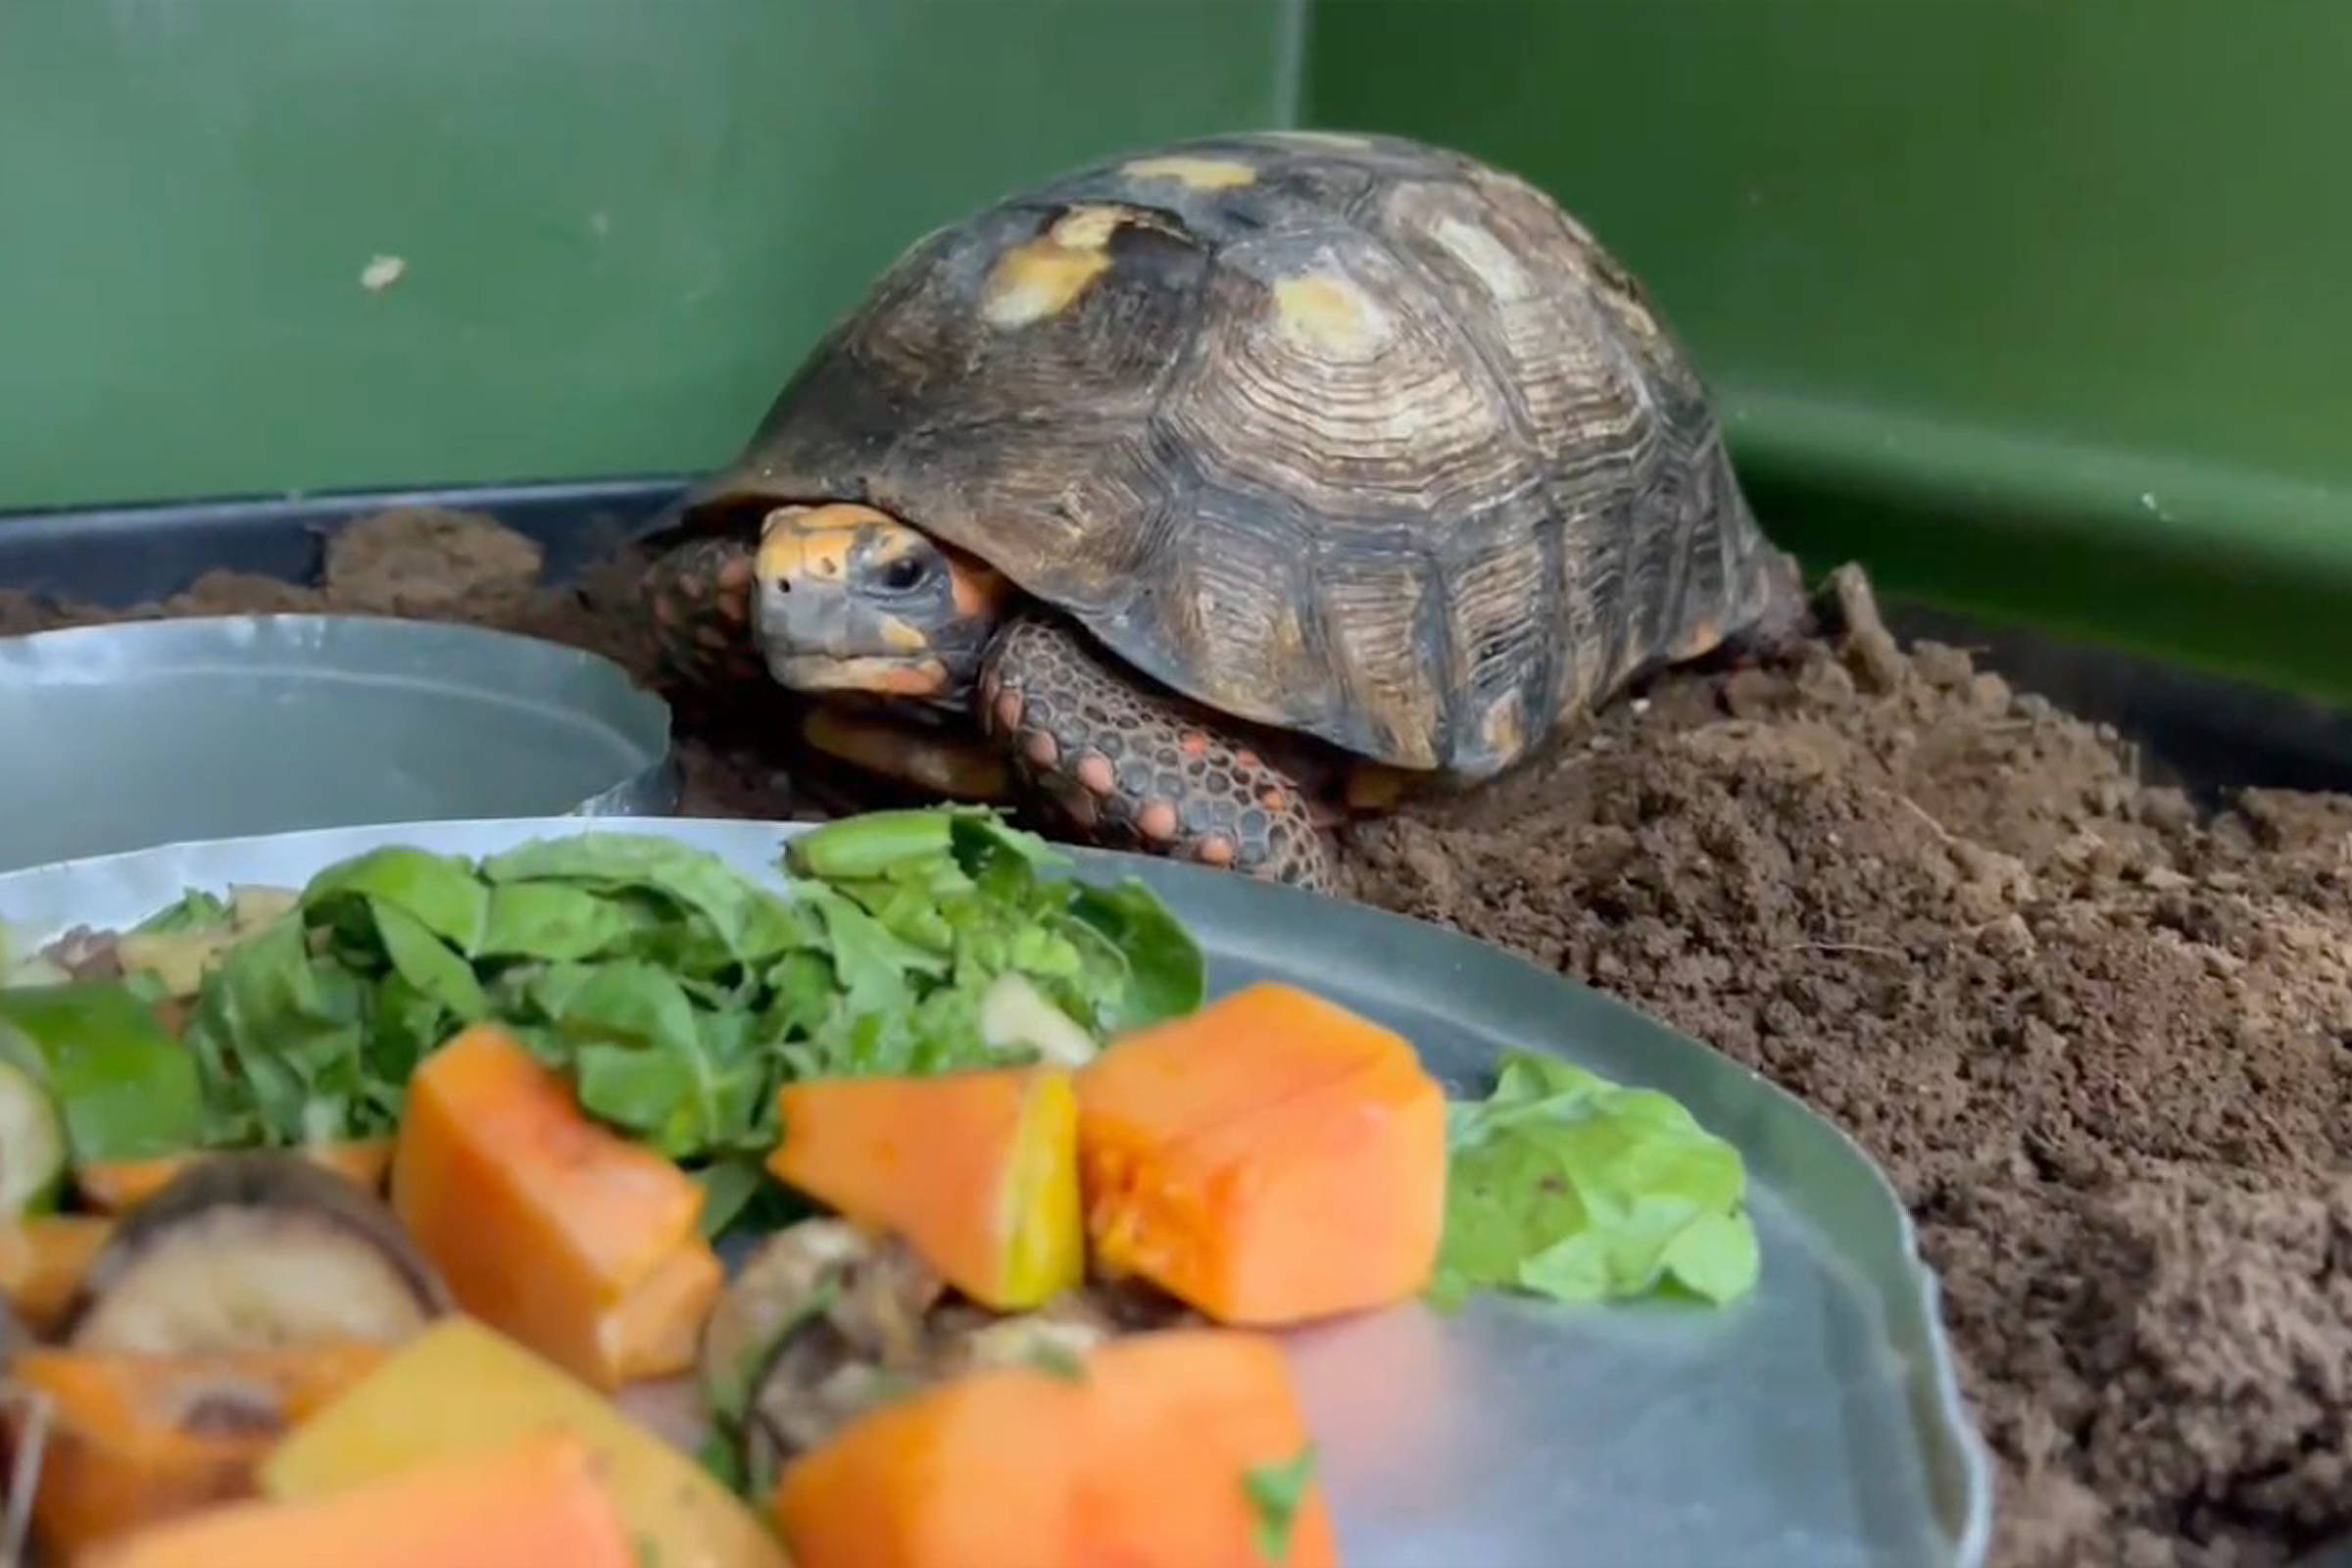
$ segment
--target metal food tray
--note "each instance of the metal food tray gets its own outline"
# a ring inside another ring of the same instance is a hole
[[[1744,1154],[1764,1262],[1759,1291],[1725,1309],[1655,1300],[1578,1308],[1484,1296],[1453,1319],[1412,1305],[1290,1335],[1347,1561],[1354,1568],[1980,1568],[1992,1512],[1987,1456],[1960,1396],[1937,1312],[1937,1288],[1892,1189],[1854,1143],[1781,1089],[1650,1018],[1470,938],[1385,912],[1166,860],[1079,852],[1088,876],[1138,875],[1164,896],[1206,950],[1212,994],[1269,976],[1310,987],[1406,1033],[1451,1090],[1484,1092],[1497,1053],[1509,1045],[1550,1050],[1613,1078],[1669,1092]],[[598,823],[556,817],[322,830],[167,847],[0,874],[0,921],[44,940],[75,925],[127,926],[192,888],[301,884],[326,864],[387,843],[481,857],[537,838],[607,829],[662,834],[712,852],[772,885],[787,825],[680,819]]]
[[[677,804],[667,707],[612,661],[554,642],[451,623],[362,615],[260,614],[90,625],[0,640],[0,870],[218,836],[424,819],[464,819],[560,812],[660,814]]]

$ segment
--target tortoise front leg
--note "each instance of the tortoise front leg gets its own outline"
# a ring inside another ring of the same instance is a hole
[[[1058,618],[1024,616],[1000,631],[979,677],[979,722],[1012,759],[1016,773],[1085,836],[1111,848],[1140,849],[1326,892],[1337,885],[1337,865],[1331,843],[1314,819],[1306,790],[1218,716],[1181,698],[1140,685],[1140,678],[1105,662],[1082,635]]]
[[[765,685],[768,675],[752,634],[753,556],[748,542],[730,536],[689,539],[649,562],[643,585],[659,654],[668,673],[690,687],[711,692],[728,686]]]

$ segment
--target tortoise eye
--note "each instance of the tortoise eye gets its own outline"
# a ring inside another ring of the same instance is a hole
[[[897,592],[911,590],[922,582],[927,574],[927,564],[920,557],[909,556],[893,560],[884,565],[881,572],[881,583],[886,590]]]

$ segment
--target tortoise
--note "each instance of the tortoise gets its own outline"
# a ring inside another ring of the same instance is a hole
[[[1176,856],[1318,889],[1336,885],[1333,826],[1427,788],[1459,789],[1493,776],[1645,672],[1727,647],[1764,652],[1802,626],[1806,605],[1795,562],[1768,542],[1742,496],[1705,388],[1637,279],[1552,200],[1520,178],[1454,151],[1389,136],[1266,131],[1188,140],[1100,163],[1014,194],[914,242],[803,362],[735,461],[692,487],[666,518],[646,587],[666,662],[691,681],[771,680],[805,696],[804,737],[817,749],[948,795],[1026,801],[1081,840]]]

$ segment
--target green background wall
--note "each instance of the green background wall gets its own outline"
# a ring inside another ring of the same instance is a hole
[[[915,234],[1038,173],[1115,147],[1295,116],[1302,9],[1282,0],[0,0],[0,507],[668,471],[718,461],[738,443],[799,355]],[[360,273],[380,253],[408,263],[398,284],[371,294]]]
[[[2321,0],[9,0],[0,4],[0,507],[693,470],[729,452],[793,361],[907,238],[1015,183],[1102,151],[1216,127],[1298,121],[1417,132],[1494,158],[1549,185],[1649,280],[1722,396],[1745,477],[1773,527],[1814,560],[1860,555],[1891,589],[2352,695],[2352,201],[2344,198],[2352,7]],[[359,274],[380,253],[408,263],[396,286],[371,294]]]

